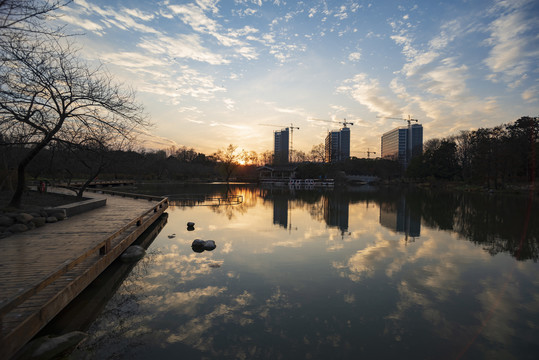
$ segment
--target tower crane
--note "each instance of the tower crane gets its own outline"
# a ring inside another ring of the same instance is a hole
[[[406,121],[408,122],[408,126],[410,126],[412,121],[418,122],[418,119],[412,119],[409,114],[408,117],[408,119],[398,118],[389,117],[381,116],[377,116],[377,118],[381,118],[390,119]]]
[[[322,119],[313,118],[309,118],[310,120],[326,122],[333,123],[342,123],[345,128],[348,127],[345,125],[355,125],[351,122],[347,122],[345,118],[344,119],[343,121],[334,121]]]
[[[282,125],[264,124],[258,124],[262,126],[267,126],[283,128],[289,128],[291,136],[290,137],[290,156],[292,156],[293,150],[293,133],[294,129],[295,129],[299,130],[300,128],[299,127],[295,127],[293,123],[291,123],[290,126],[286,125]]]
[[[370,149],[368,148],[369,149],[365,152],[363,153],[367,153],[368,157],[368,159],[370,158],[370,154],[376,154],[376,152],[368,150]]]

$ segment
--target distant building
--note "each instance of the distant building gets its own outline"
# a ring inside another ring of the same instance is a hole
[[[402,127],[396,128],[383,134],[381,140],[381,158],[397,160],[405,169],[409,165],[411,158],[422,153],[423,145],[423,127],[419,124],[415,124]]]
[[[284,129],[280,130],[274,132],[274,164],[287,164],[289,160],[289,128]]]
[[[292,179],[296,177],[297,166],[289,165],[284,165],[270,166],[266,165],[258,168],[257,170],[259,174],[259,179],[262,181],[271,182],[277,180],[287,180]]]
[[[325,162],[334,162],[349,159],[350,155],[350,129],[344,126],[341,130],[333,131],[329,132],[325,140]]]

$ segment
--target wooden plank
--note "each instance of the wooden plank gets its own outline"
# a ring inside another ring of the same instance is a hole
[[[49,225],[24,234],[10,237],[11,241],[0,242],[0,250],[4,257],[0,264],[0,278],[5,279],[0,285],[1,317],[0,348],[3,356],[11,357],[126,249],[139,235],[161,215],[168,206],[168,201],[162,199],[158,202],[125,198],[111,198],[107,196],[107,206],[92,210],[79,217],[74,217],[64,222]],[[107,252],[101,255],[99,251],[108,242],[111,249]],[[88,227],[88,222],[101,231],[80,230]],[[112,231],[102,231],[104,226]]]

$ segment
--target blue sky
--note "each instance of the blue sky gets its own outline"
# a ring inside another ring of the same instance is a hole
[[[323,142],[328,130],[337,129],[343,118],[351,122],[351,151],[353,156],[364,157],[367,150],[380,152],[380,135],[406,122],[382,117],[415,117],[424,127],[424,140],[455,134],[459,131],[499,125],[526,115],[539,116],[539,2],[533,0],[465,1],[322,1],[246,0],[144,1],[77,0],[60,11],[69,32],[83,34],[75,38],[87,60],[102,62],[116,80],[132,87],[155,125],[147,136],[146,146],[154,149],[184,145],[209,154],[232,143],[242,149],[260,152],[273,149],[273,131],[290,124],[300,128],[293,135],[294,148],[309,152],[312,146]],[[275,128],[258,124],[276,124]]]

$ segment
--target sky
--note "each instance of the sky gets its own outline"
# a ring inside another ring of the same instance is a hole
[[[59,11],[67,32],[78,34],[75,38],[84,59],[104,64],[115,80],[134,89],[154,125],[145,137],[146,148],[157,149],[185,146],[208,155],[233,144],[242,149],[259,153],[273,149],[273,131],[293,125],[292,149],[310,152],[313,146],[322,143],[328,131],[340,129],[343,121],[351,122],[351,156],[366,157],[368,151],[380,152],[380,135],[396,127],[406,126],[406,117],[417,119],[424,128],[424,141],[457,134],[461,131],[509,123],[523,116],[539,116],[539,0],[348,1],[226,0],[159,1],[137,0],[77,0]]]

